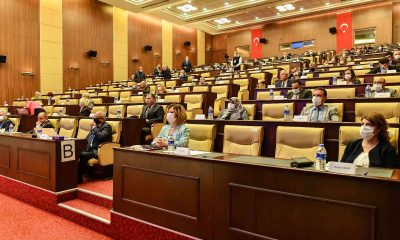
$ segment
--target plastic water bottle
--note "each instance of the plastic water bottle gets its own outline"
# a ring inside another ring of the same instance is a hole
[[[61,107],[58,112],[59,117],[60,116],[63,116],[63,109]]]
[[[70,101],[69,96],[66,101],[67,105],[71,104],[70,103]]]
[[[114,98],[114,103],[117,103],[118,101],[118,97],[116,95]]]
[[[11,123],[9,126],[8,132],[11,134],[13,133],[14,125]]]
[[[272,87],[269,92],[269,96],[270,100],[273,100],[274,98],[274,93]]]
[[[381,73],[382,74],[386,74],[387,72],[387,70],[382,67],[381,70],[380,74]]]
[[[214,116],[214,113],[213,108],[211,105],[208,110],[208,114],[207,118],[210,120],[213,120]]]
[[[47,104],[50,105],[51,105],[51,97],[48,97],[48,101]]]
[[[290,111],[288,106],[286,105],[284,108],[283,115],[284,113],[284,121],[290,121]]]
[[[76,97],[75,96],[75,90],[72,90],[72,98]]]
[[[168,146],[168,151],[175,151],[175,140],[173,136],[168,136],[167,142]]]
[[[38,138],[40,138],[42,134],[42,127],[40,126],[38,126],[37,129],[36,128]]]
[[[368,84],[365,89],[365,96],[366,98],[370,98],[371,96],[371,88],[369,84]]]
[[[121,118],[121,109],[117,109],[117,113],[116,111],[117,114],[117,118]]]
[[[337,79],[336,75],[333,75],[332,83],[333,85],[337,85]]]
[[[320,144],[317,150],[316,155],[316,165],[315,163],[316,170],[318,170],[325,171],[325,168],[327,156],[327,152],[325,148],[324,149],[324,144]]]

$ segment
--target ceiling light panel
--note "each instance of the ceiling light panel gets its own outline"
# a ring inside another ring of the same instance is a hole
[[[190,4],[184,4],[186,5],[179,6],[176,8],[186,13],[193,11],[196,11],[198,8]]]
[[[220,25],[224,24],[229,23],[232,21],[226,18],[219,18],[221,19],[216,19],[213,21]]]

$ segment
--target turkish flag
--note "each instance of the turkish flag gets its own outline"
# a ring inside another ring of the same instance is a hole
[[[251,45],[250,54],[250,58],[262,58],[262,43],[261,45],[260,40],[262,37],[262,29],[253,29],[251,32]]]
[[[342,51],[345,47],[348,50],[352,48],[353,44],[352,20],[352,13],[350,12],[347,12],[343,13],[337,14],[337,26],[336,24],[337,32],[337,51],[338,53]]]

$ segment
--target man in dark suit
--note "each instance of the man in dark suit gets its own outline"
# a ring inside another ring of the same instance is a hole
[[[386,74],[387,72],[387,70],[396,70],[396,72],[399,72],[399,69],[395,66],[390,65],[389,63],[389,59],[385,57],[379,60],[379,67],[377,67],[371,70],[368,74]]]
[[[189,62],[189,58],[187,55],[184,61],[183,61],[181,66],[183,70],[187,73],[189,73],[192,69],[192,65],[190,61]]]
[[[103,143],[112,141],[112,129],[110,125],[106,121],[105,112],[99,111],[95,113],[93,122],[91,125],[92,128],[87,137],[87,141],[88,141],[86,149],[80,153],[80,158],[78,166],[78,183],[83,183],[83,176],[87,171],[87,164],[89,160],[93,158],[97,158],[98,154],[98,149],[99,145]]]
[[[37,128],[38,127],[45,128],[54,128],[52,124],[48,119],[48,116],[46,112],[40,112],[38,115],[38,119],[36,123]]]
[[[143,69],[141,65],[140,67],[139,65],[137,73],[136,71],[135,74],[131,76],[131,80],[132,80],[137,83],[141,83],[139,82],[145,81],[146,77],[144,71],[143,73]]]
[[[287,99],[311,99],[312,97],[312,93],[310,90],[306,89],[303,88],[302,83],[300,80],[295,80],[291,83],[292,91],[289,92],[287,96]]]
[[[281,70],[279,76],[280,76],[279,81],[278,79],[275,83],[275,87],[280,88],[291,87],[291,82],[292,84],[291,80],[287,79],[289,78],[289,75],[287,71],[285,70]]]
[[[182,69],[179,73],[179,76],[178,76],[180,80],[185,81],[185,83],[188,79],[188,77],[185,71],[183,70]]]
[[[234,58],[233,56],[232,62],[233,70],[235,71],[239,71],[242,63],[242,59],[238,53],[238,52],[235,51],[234,54]]]
[[[149,95],[148,93],[145,99],[146,105],[144,105],[142,112],[140,116],[141,118],[145,118],[146,120],[146,125],[147,126],[142,129],[142,140],[148,140],[146,139],[145,139],[147,135],[151,134],[151,127],[156,123],[162,123],[164,119],[164,110],[162,106],[156,103],[156,98],[154,94],[150,93]]]
[[[8,118],[7,114],[4,110],[0,110],[0,129],[4,129],[4,131],[8,132],[10,130],[10,126],[13,125],[12,121]],[[12,128],[11,130],[13,130]]]
[[[165,79],[169,80],[170,79],[172,78],[171,72],[169,68],[168,69],[167,65],[164,65],[162,68],[161,76]]]
[[[154,70],[153,73],[153,78],[160,77],[161,77],[162,73],[161,75],[162,68],[161,70],[161,66],[159,63]]]

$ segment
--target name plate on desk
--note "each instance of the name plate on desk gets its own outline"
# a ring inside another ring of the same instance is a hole
[[[269,89],[273,88],[271,89],[275,88],[275,85],[268,85],[267,88]]]
[[[276,100],[284,100],[284,96],[282,95],[276,95],[278,96],[274,96],[273,99]]]
[[[174,153],[178,155],[183,155],[187,156],[190,155],[190,149],[188,148],[182,147],[178,147],[176,148]]]
[[[196,114],[195,117],[196,120],[205,120],[206,118],[205,114]]]
[[[301,115],[294,115],[293,120],[293,121],[300,122],[307,122],[308,120],[307,116]]]
[[[300,76],[300,79],[308,79],[308,77],[306,76]]]
[[[398,72],[394,69],[395,70],[387,70],[386,73],[389,74],[397,73]]]
[[[356,174],[356,167],[355,165],[351,163],[337,162],[330,162],[329,165],[329,172],[339,173],[346,174]]]
[[[375,98],[390,98],[391,96],[390,92],[386,92],[378,93],[380,92],[375,92],[374,97]]]

